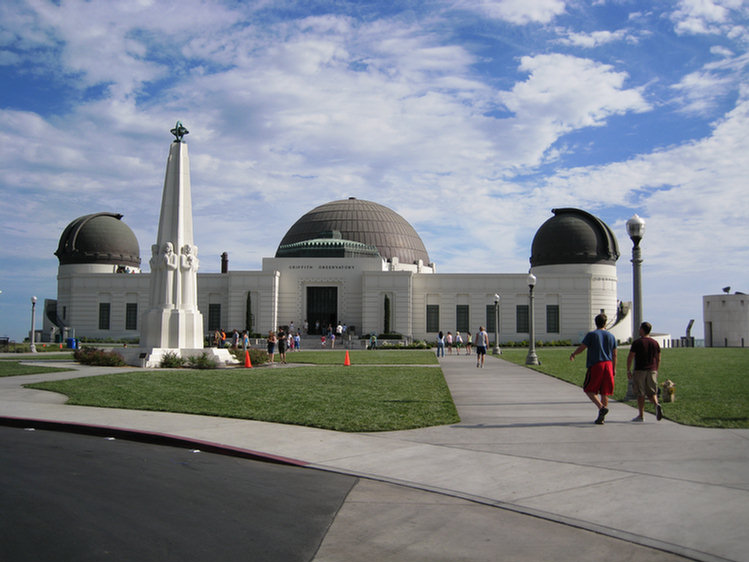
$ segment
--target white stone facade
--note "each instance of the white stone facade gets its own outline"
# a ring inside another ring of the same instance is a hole
[[[387,294],[390,304],[390,330],[415,340],[435,341],[438,330],[476,332],[480,325],[493,328],[494,293],[500,294],[499,323],[500,342],[528,340],[529,335],[521,317],[530,300],[526,273],[512,274],[418,273],[414,271],[388,271],[388,264],[379,258],[265,258],[262,271],[236,271],[197,274],[198,308],[203,315],[206,336],[215,328],[244,330],[247,324],[248,293],[253,332],[263,334],[292,322],[299,329],[309,317],[308,287],[335,288],[335,306],[330,311],[332,323],[338,320],[354,327],[357,334],[383,333],[385,329],[384,301]],[[577,343],[592,326],[594,316],[604,310],[612,325],[616,322],[618,306],[616,269],[613,265],[591,264],[567,264],[532,268],[536,277],[534,316],[536,339],[543,341],[568,340]],[[122,274],[81,270],[85,266],[67,265],[59,267],[57,315],[75,329],[75,335],[96,338],[134,338],[139,336],[140,326],[127,325],[127,309],[136,306],[138,322],[149,303],[149,273]],[[631,331],[631,321],[628,315],[611,328],[618,339],[626,341]],[[427,306],[437,312],[439,320],[435,325],[427,326]],[[102,304],[109,311],[108,324],[102,316]]]

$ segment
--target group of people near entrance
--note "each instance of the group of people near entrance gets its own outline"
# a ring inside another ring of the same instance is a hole
[[[473,344],[472,335],[470,331],[466,332],[466,339],[464,340],[459,331],[456,332],[455,337],[449,330],[445,336],[441,330],[438,335],[437,345],[438,351],[438,356],[440,356],[440,349],[443,357],[445,348],[447,348],[448,355],[452,355],[454,347],[457,355],[460,355],[461,349],[465,348],[465,355],[471,355]]]
[[[445,347],[451,356],[455,346],[457,356],[461,354],[461,349],[465,346],[465,355],[471,355],[474,344],[471,332],[466,332],[466,340],[464,341],[459,331],[457,331],[454,339],[451,332],[448,331],[446,336],[441,330],[438,334],[437,345],[437,356],[445,357]],[[477,368],[483,368],[486,352],[489,345],[489,336],[482,325],[476,335],[475,347],[476,347]]]
[[[609,412],[608,406],[609,396],[613,395],[617,358],[617,342],[615,337],[605,329],[608,317],[602,313],[594,318],[596,329],[587,333],[580,344],[570,355],[570,361],[574,361],[576,356],[587,350],[586,365],[586,374],[583,387],[585,393],[598,409],[598,415],[594,423],[600,425],[604,424],[606,416]],[[657,376],[660,365],[660,347],[657,341],[650,336],[652,328],[651,323],[643,322],[639,327],[639,338],[633,342],[626,360],[628,379],[632,381],[632,389],[637,399],[638,415],[631,420],[635,422],[644,422],[644,407],[646,398],[655,405],[656,420],[661,420],[663,416],[663,409],[658,399]],[[489,343],[489,336],[482,325],[476,336],[476,341],[472,342],[469,332],[466,354],[470,354],[471,344],[475,342],[477,361],[477,367],[482,367]],[[454,340],[450,331],[446,336],[440,330],[437,342],[437,357],[444,357],[446,346],[450,355],[454,344],[459,356],[463,341],[458,331]]]

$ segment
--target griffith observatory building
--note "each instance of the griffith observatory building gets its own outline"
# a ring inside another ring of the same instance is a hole
[[[616,262],[620,255],[617,240],[609,226],[586,211],[573,208],[553,209],[552,216],[537,229],[530,250],[530,271],[537,279],[531,293],[528,273],[438,273],[419,234],[404,217],[379,203],[353,198],[323,203],[297,219],[280,241],[274,256],[263,258],[260,271],[231,271],[227,254],[221,254],[221,273],[200,273],[198,249],[192,243],[192,224],[187,147],[181,137],[188,132],[179,122],[170,151],[157,244],[152,245],[149,271],[143,271],[139,243],[119,213],[101,212],[78,217],[63,230],[55,254],[59,260],[57,298],[45,300],[43,341],[72,337],[110,339],[151,339],[155,348],[180,346],[184,328],[174,329],[187,318],[193,348],[217,329],[245,331],[262,335],[292,323],[299,330],[307,322],[311,333],[344,322],[355,335],[399,334],[407,340],[435,341],[439,332],[476,332],[480,326],[486,327],[492,340],[497,332],[501,343],[529,340],[531,309],[536,340],[547,342],[565,340],[577,343],[593,327],[593,317],[603,311],[609,316],[609,328],[619,340],[627,340],[632,334],[630,306],[617,300]]]

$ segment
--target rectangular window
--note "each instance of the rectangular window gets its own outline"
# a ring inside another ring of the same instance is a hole
[[[110,303],[99,303],[99,322],[98,326],[100,330],[110,330],[110,311],[111,307]]]
[[[546,329],[547,333],[560,333],[560,316],[559,305],[547,305],[546,310]]]
[[[221,304],[209,304],[208,319],[208,330],[213,331],[217,330],[221,328]]]
[[[496,334],[496,323],[495,304],[490,304],[486,306],[486,324],[485,322],[486,331],[490,334]]]
[[[138,303],[126,303],[126,307],[125,330],[137,330]]]
[[[529,333],[529,305],[516,305],[516,333]]]
[[[469,321],[469,305],[456,305],[456,331],[467,332],[470,330]]]
[[[440,331],[439,325],[440,321],[439,316],[439,305],[427,305],[426,312],[426,331],[436,333]]]

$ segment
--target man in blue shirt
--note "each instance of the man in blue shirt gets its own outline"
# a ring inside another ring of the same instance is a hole
[[[613,395],[615,373],[617,357],[617,343],[615,337],[609,332],[604,329],[607,321],[606,315],[602,313],[595,317],[596,330],[587,333],[581,344],[570,356],[570,361],[574,360],[575,356],[587,349],[586,376],[583,388],[585,393],[598,408],[599,413],[595,423],[600,425],[604,423],[604,419],[608,411],[608,396]]]

